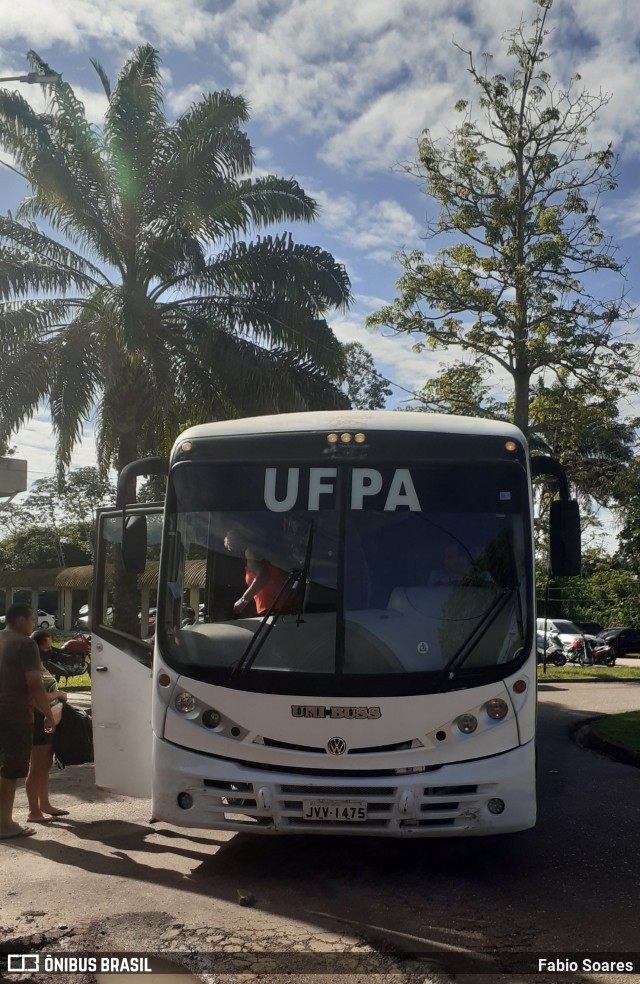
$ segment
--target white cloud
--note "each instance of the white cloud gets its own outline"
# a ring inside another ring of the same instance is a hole
[[[4,4],[0,27],[0,39],[27,38],[30,45],[36,48],[62,43],[68,47],[83,48],[92,40],[114,46],[124,42],[131,45],[150,40],[177,48],[192,49],[196,43],[207,40],[213,23],[213,15],[207,11],[195,0],[181,0],[180,4],[171,0],[112,0],[107,4],[94,0],[24,0],[20,5]]]
[[[214,70],[170,94],[169,106],[180,111],[204,91],[227,84],[248,95],[254,117],[276,132],[292,135],[309,134],[323,138],[322,158],[335,167],[369,171],[413,154],[416,139],[425,125],[438,137],[454,122],[453,102],[473,91],[464,53],[453,47],[452,41],[480,56],[486,48],[495,54],[490,71],[507,67],[506,47],[498,38],[523,16],[530,22],[537,10],[533,3],[523,3],[520,9],[499,0],[470,5],[467,0],[361,0],[270,0],[234,0],[216,11],[196,0],[115,0],[106,6],[96,0],[27,0],[18,7],[6,6],[0,26],[0,39],[26,38],[35,48],[57,44],[78,48],[131,46],[149,39],[165,52],[178,49],[205,51]],[[561,81],[579,70],[588,88],[596,92],[602,83],[616,94],[600,125],[602,137],[631,138],[636,152],[635,125],[640,98],[635,71],[640,24],[631,3],[613,4],[603,18],[601,4],[595,0],[568,0],[554,7],[548,20],[554,32],[546,42],[552,70]]]
[[[411,249],[420,245],[420,227],[414,216],[398,202],[392,199],[383,199],[376,202],[358,199],[353,195],[333,195],[323,190],[316,192],[311,190],[310,194],[320,202],[321,210],[318,224],[325,229],[340,243],[358,252],[363,258],[389,264],[393,254],[401,248]]]
[[[46,417],[38,415],[22,428],[10,439],[9,444],[16,447],[16,456],[28,460],[28,482],[30,486],[36,479],[55,478],[55,437],[50,420]],[[72,458],[72,467],[96,466],[97,462],[94,431],[90,428],[85,427],[82,441],[77,446]]]

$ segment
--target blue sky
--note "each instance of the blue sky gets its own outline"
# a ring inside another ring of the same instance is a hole
[[[414,158],[417,137],[425,126],[438,138],[460,119],[452,108],[457,99],[472,94],[463,54],[454,47],[493,52],[495,71],[508,67],[500,34],[535,14],[535,4],[487,0],[154,0],[22,0],[21,4],[4,5],[0,28],[0,77],[26,72],[25,52],[32,47],[72,84],[95,122],[103,116],[106,100],[89,59],[97,57],[113,80],[133,46],[147,41],[158,47],[165,76],[168,114],[177,115],[204,92],[227,87],[246,96],[253,112],[247,129],[256,151],[258,170],[294,176],[323,206],[316,225],[292,227],[296,240],[323,245],[347,266],[356,298],[351,311],[330,320],[341,340],[360,340],[373,354],[379,369],[404,388],[419,388],[443,359],[441,354],[411,352],[411,342],[364,329],[365,316],[393,298],[399,267],[392,254],[400,248],[420,246],[425,213],[435,214],[417,182],[393,169],[398,161]],[[620,189],[604,203],[601,221],[629,259],[628,288],[632,303],[640,295],[638,160],[640,149],[637,127],[640,105],[640,20],[634,0],[617,0],[605,9],[599,0],[557,0],[548,21],[554,32],[547,42],[549,72],[562,83],[577,71],[590,92],[606,91],[613,96],[591,134],[596,145],[612,140],[620,158]],[[53,473],[52,437],[45,413],[17,435],[18,452],[29,458],[31,479]],[[14,208],[23,193],[20,180],[3,169],[0,191],[0,209]],[[94,461],[90,428],[74,460],[77,465]],[[39,106],[37,87],[22,85],[22,93]],[[408,395],[397,387],[389,405],[399,405]]]

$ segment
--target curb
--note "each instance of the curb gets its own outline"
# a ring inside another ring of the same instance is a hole
[[[589,724],[584,729],[583,736],[588,746],[594,749],[605,753],[615,760],[640,769],[640,752],[605,738],[597,733],[594,728],[593,724]]]

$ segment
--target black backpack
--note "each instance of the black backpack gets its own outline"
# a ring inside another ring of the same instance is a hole
[[[63,768],[69,765],[79,765],[94,761],[92,723],[90,715],[83,711],[72,706],[65,702],[62,709],[62,717],[53,735],[52,747],[58,766]]]

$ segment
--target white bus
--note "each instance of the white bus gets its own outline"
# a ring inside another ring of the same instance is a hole
[[[342,411],[268,416],[195,426],[179,436],[168,463],[156,458],[134,463],[121,477],[119,508],[99,513],[93,611],[93,715],[97,784],[117,792],[152,797],[154,817],[180,826],[270,833],[330,833],[399,836],[485,835],[523,830],[535,824],[536,650],[531,461],[521,431],[500,422],[418,413]],[[562,496],[552,509],[552,554],[557,573],[574,573],[579,553],[576,503],[568,501],[566,479],[549,458],[533,470],[555,472]],[[120,506],[133,477],[166,468],[168,480],[165,504]],[[150,605],[155,606],[155,634],[146,638]]]

